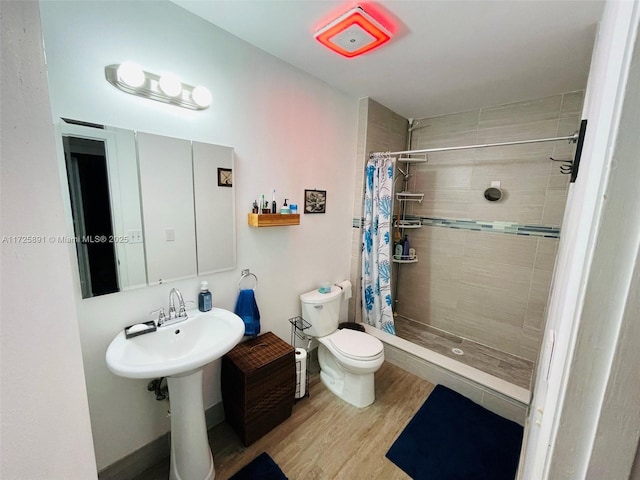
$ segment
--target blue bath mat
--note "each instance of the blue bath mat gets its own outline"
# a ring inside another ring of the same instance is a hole
[[[515,422],[503,418],[442,385],[437,385],[433,391],[387,452],[386,457],[403,470],[415,480],[515,480],[523,434],[523,428]]]
[[[228,480],[288,480],[274,460],[265,452],[263,452],[231,477]]]

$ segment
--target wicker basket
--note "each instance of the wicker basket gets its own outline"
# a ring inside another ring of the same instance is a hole
[[[272,333],[268,332],[260,336],[238,345],[222,358],[222,393],[226,420],[234,429],[246,447],[254,442],[290,416],[294,402],[296,377],[294,348]]]

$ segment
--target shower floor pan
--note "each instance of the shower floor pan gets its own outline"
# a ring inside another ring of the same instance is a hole
[[[434,384],[444,385],[499,415],[524,425],[530,400],[529,381],[533,367],[532,363],[514,356],[513,366],[524,367],[524,373],[516,380],[520,385],[514,383],[513,372],[509,373],[509,379],[505,379],[505,372],[513,370],[502,367],[500,377],[480,369],[492,363],[499,364],[502,359],[491,359],[483,358],[482,365],[477,361],[479,354],[478,350],[484,350],[487,346],[476,344],[472,347],[470,343],[445,334],[435,339],[430,335],[419,335],[411,340],[403,338],[407,330],[402,318],[395,317],[397,335],[392,335],[368,325],[363,324],[367,332],[382,341],[385,347],[385,360]],[[416,322],[412,322],[411,327],[416,330]],[[459,349],[463,352],[454,353],[452,349]]]
[[[394,318],[396,329],[396,335],[399,337],[483,371],[491,375],[507,381],[522,388],[529,389],[534,367],[533,362],[495,349],[487,346],[420,323],[401,316]]]

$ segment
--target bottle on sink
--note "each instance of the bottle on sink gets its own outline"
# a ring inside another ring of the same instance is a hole
[[[208,288],[208,282],[204,281],[201,284],[200,292],[198,296],[198,307],[200,311],[205,312],[210,311],[212,307],[212,295]]]

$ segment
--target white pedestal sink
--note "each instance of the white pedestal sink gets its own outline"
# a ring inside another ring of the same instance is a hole
[[[167,326],[160,327],[154,332],[127,339],[121,331],[109,345],[106,355],[107,365],[114,374],[129,378],[146,378],[167,377],[171,409],[171,461],[170,480],[211,480],[215,478],[213,459],[208,443],[203,401],[202,380],[202,370],[204,366],[222,356],[234,347],[244,336],[244,323],[238,316],[224,309],[213,308],[210,312],[189,311],[187,320]]]

